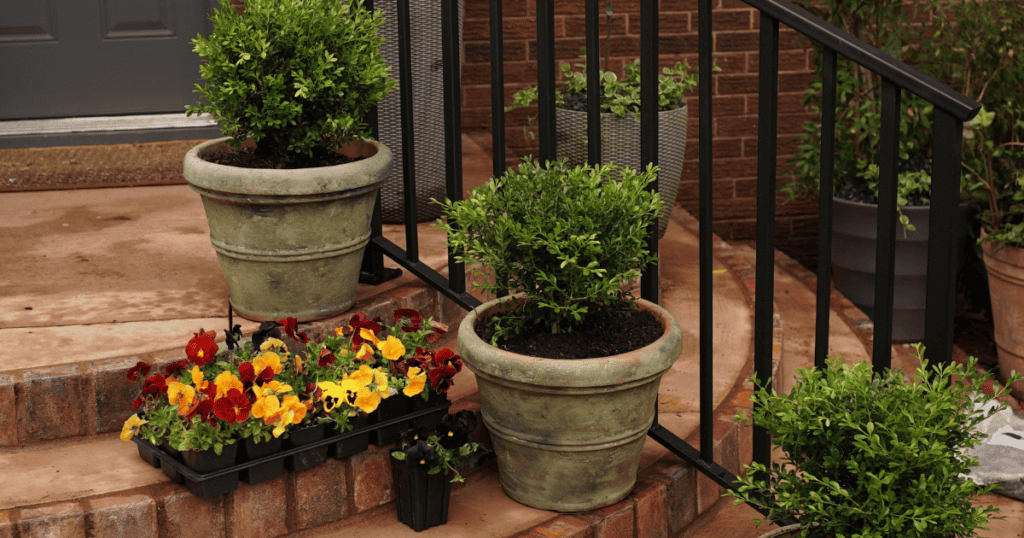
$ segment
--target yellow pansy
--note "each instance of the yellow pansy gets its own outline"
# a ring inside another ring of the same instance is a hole
[[[280,408],[289,410],[293,412],[292,422],[295,424],[299,424],[305,417],[307,410],[305,405],[297,396],[291,395],[285,395]]]
[[[364,412],[370,413],[377,409],[381,401],[381,397],[377,391],[371,390],[367,387],[362,387],[357,393],[354,405]]]
[[[291,424],[294,416],[294,412],[290,410],[283,410],[275,416],[276,420],[272,420],[267,424],[271,423],[275,424],[272,434],[276,438],[285,432],[287,426]]]
[[[426,382],[426,373],[417,367],[410,367],[408,373],[409,383],[403,390],[403,394],[409,397],[417,396],[424,390]]]
[[[344,375],[343,380],[348,379],[357,383],[359,388],[369,386],[375,380],[374,370],[364,363],[360,367],[358,371],[350,375],[346,374]]]
[[[377,342],[377,347],[385,358],[392,361],[399,359],[405,354],[406,350],[402,342],[398,338],[389,335],[386,341]]]
[[[175,381],[167,383],[167,394],[169,403],[178,406],[178,415],[185,415],[195,397],[195,389],[191,386]]]
[[[262,398],[257,399],[253,405],[251,411],[252,416],[256,418],[263,418],[264,422],[268,424],[272,422],[271,417],[280,410],[280,402],[276,396],[269,395]]]
[[[193,366],[190,372],[192,379],[192,383],[196,389],[200,391],[207,387],[209,382],[204,380],[204,375],[198,366]]]
[[[140,419],[137,414],[133,414],[124,424],[119,438],[123,441],[129,441],[136,435],[137,435],[142,425],[146,424],[148,421]]]
[[[252,386],[255,397],[258,399],[268,396],[276,395],[291,392],[292,388],[291,386],[277,381],[276,380],[265,383],[261,386],[256,385]]]
[[[344,336],[346,329],[345,329],[341,327],[338,327],[333,330],[336,334],[336,336]],[[351,331],[351,327],[349,327],[348,331]]]
[[[356,359],[362,359],[368,355],[373,356],[374,350],[372,346],[365,342],[363,342],[359,349],[356,353]]]
[[[382,371],[380,367],[373,371],[374,377],[374,381],[376,385],[376,389],[381,398],[386,400],[390,395],[390,387],[389,387],[387,374]]]
[[[279,349],[284,347],[284,343],[280,340],[272,337],[264,341],[260,346],[260,351],[266,351],[272,348]]]
[[[213,380],[217,388],[216,397],[218,399],[223,397],[232,389],[236,389],[240,392],[244,392],[244,386],[240,379],[230,372],[228,371],[223,371]]]
[[[301,359],[301,357],[297,356],[294,358],[295,366],[297,375],[301,375],[303,371],[302,368],[303,363]]]
[[[367,341],[371,341],[375,345],[380,343],[380,341],[372,330],[363,327],[360,331],[360,337]]]
[[[336,383],[327,381],[328,382],[320,382],[316,385],[322,390],[321,399],[325,402],[324,406],[325,412],[331,412],[340,405],[348,400],[346,391]]]
[[[280,356],[270,350],[261,354],[252,361],[254,371],[257,376],[266,368],[271,368],[275,375],[281,372],[282,368]]]

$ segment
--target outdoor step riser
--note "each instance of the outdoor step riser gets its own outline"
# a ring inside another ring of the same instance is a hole
[[[127,371],[139,361],[153,364],[153,372],[162,371],[166,365],[184,358],[185,341],[181,343],[181,350],[115,358],[92,362],[13,371],[0,373],[0,447],[29,446],[37,443],[120,431],[125,419],[135,412],[131,404],[139,394],[141,383],[127,380]],[[354,312],[362,311],[372,318],[378,316],[390,324],[394,310],[401,308],[411,308],[455,328],[465,313],[434,290],[420,286],[406,286],[369,299],[365,304],[357,303],[350,311],[334,318],[303,324],[302,328],[312,339],[334,334],[333,329],[346,323]],[[224,329],[213,329],[223,336]]]

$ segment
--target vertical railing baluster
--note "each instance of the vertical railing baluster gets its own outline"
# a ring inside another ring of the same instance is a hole
[[[698,83],[699,117],[699,306],[699,375],[700,453],[703,460],[709,462],[713,461],[713,407],[713,268],[712,232],[713,220],[713,144],[712,93],[713,67],[712,0],[698,0],[698,57],[699,79]]]
[[[879,172],[876,260],[873,318],[873,370],[878,374],[890,367],[894,295],[895,243],[895,233],[903,233],[898,228],[897,205],[896,195],[897,191],[898,140],[900,130],[901,89],[891,81],[883,78],[882,82],[881,121],[878,164]]]
[[[505,125],[504,106],[504,70],[503,47],[503,16],[501,0],[490,0],[489,5],[490,45],[491,75],[490,79],[492,104],[492,171],[493,177],[500,177],[506,169]]]
[[[600,55],[599,0],[586,0],[585,10],[586,30],[586,55],[588,123],[587,131],[588,149],[588,161],[592,166],[601,162],[602,146],[600,135],[601,131],[601,108]]]
[[[772,381],[774,266],[776,175],[779,22],[763,12],[760,16],[759,63],[759,75],[757,214],[755,283],[754,370],[759,382],[770,389]],[[769,466],[771,456],[770,437],[764,428],[755,425],[753,436],[753,460]]]
[[[418,253],[417,206],[415,179],[415,147],[412,80],[410,19],[409,0],[398,0],[396,4],[398,34],[399,80],[402,139],[404,210],[406,244],[405,249],[408,260],[415,263],[419,261]]]
[[[658,113],[659,31],[658,27],[659,13],[657,0],[641,0],[640,26],[641,96],[641,124],[640,165],[643,170],[649,164],[658,165]],[[640,283],[641,297],[655,303],[659,303],[659,266],[656,263],[643,272]],[[658,217],[647,229],[647,249],[654,255],[658,254],[659,228]],[[658,177],[647,189],[658,192]],[[662,200],[667,204],[674,204],[675,200]]]
[[[829,324],[831,300],[831,249],[834,171],[834,152],[836,109],[837,63],[837,52],[827,47],[822,47],[823,77],[821,132],[821,149],[819,195],[819,210],[816,313],[816,321],[814,363],[817,368],[824,368],[829,345]]]
[[[555,62],[554,39],[554,9],[553,0],[536,0],[537,16],[537,54],[538,76],[538,118],[539,158],[542,164],[555,159],[556,155],[555,116]]]
[[[943,110],[935,108],[932,148],[933,154],[929,228],[925,328],[925,342],[928,357],[932,364],[943,365],[950,363],[952,352],[954,321],[953,316],[956,288],[957,250],[957,238],[964,233],[958,210],[964,123]]]
[[[446,197],[453,201],[461,200],[463,195],[461,124],[459,26],[459,17],[458,0],[442,0],[443,91],[444,95],[446,181]],[[449,288],[456,293],[464,293],[466,288],[465,270],[463,264],[456,261],[454,251],[448,247]]]

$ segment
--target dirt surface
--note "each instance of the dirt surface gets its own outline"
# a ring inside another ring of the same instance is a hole
[[[182,174],[182,165],[185,154],[203,140],[189,140],[128,144],[6,149],[0,149],[0,192],[12,192],[42,190],[184,184],[185,180]]]
[[[611,356],[639,349],[657,340],[665,331],[654,315],[649,312],[628,309],[595,310],[585,316],[581,326],[567,333],[551,334],[549,327],[537,325],[527,326],[519,335],[514,335],[498,343],[502,349],[527,356],[562,359],[579,359]],[[478,329],[480,337],[486,342],[490,341],[494,333],[492,322],[494,317],[488,317],[482,320],[482,326]]]

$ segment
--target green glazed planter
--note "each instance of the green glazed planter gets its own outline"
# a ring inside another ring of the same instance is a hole
[[[560,360],[531,357],[500,350],[481,340],[474,331],[478,319],[496,309],[505,298],[486,303],[469,313],[459,327],[458,346],[466,366],[476,374],[483,420],[489,431],[497,457],[502,486],[511,499],[532,507],[565,512],[580,512],[612,504],[626,497],[634,486],[642,448],[652,421],[661,377],[676,361],[682,349],[681,327],[667,311],[647,301],[637,301],[641,309],[651,311],[661,322],[666,332],[653,344],[629,353],[608,357],[577,360]]]
[[[338,166],[298,169],[250,169],[215,164],[200,158],[206,152],[228,148],[224,138],[203,143],[190,150],[184,161],[184,175],[191,187],[201,195],[210,228],[210,237],[226,280],[232,306],[242,316],[259,322],[294,317],[301,322],[330,317],[346,311],[354,303],[363,251],[370,238],[370,222],[378,190],[390,169],[392,154],[385,146],[373,141],[358,142],[344,146],[340,152],[360,160]]]

